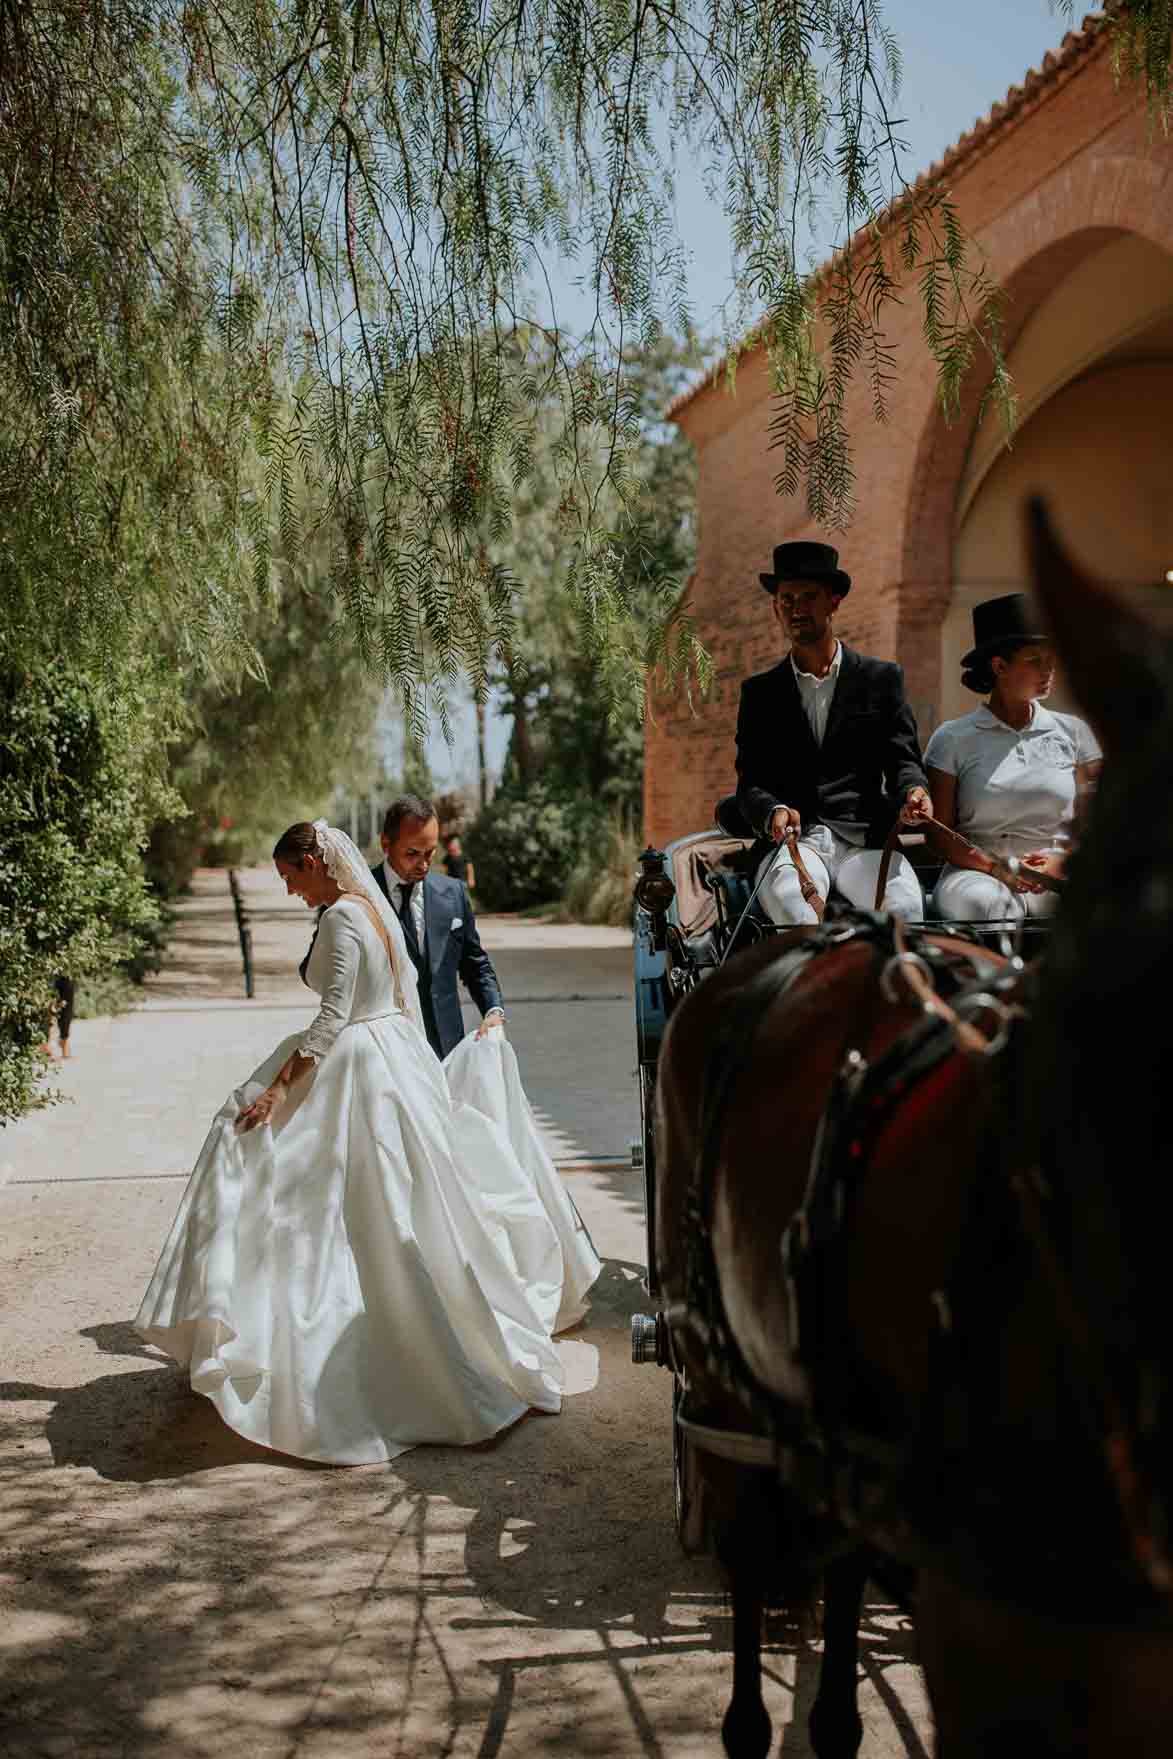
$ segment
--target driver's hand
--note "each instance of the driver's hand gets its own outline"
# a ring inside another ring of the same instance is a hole
[[[801,816],[797,810],[783,805],[774,808],[767,828],[767,834],[773,842],[780,843],[792,829],[796,836],[801,835]]]
[[[904,824],[914,824],[919,820],[932,815],[932,803],[928,793],[922,786],[914,786],[907,795],[899,815],[900,822]]]

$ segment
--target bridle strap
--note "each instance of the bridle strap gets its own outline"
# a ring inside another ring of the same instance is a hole
[[[803,899],[812,909],[820,922],[824,919],[825,902],[803,861],[799,848],[798,836],[791,825],[785,833],[785,841],[799,881],[801,895]]]

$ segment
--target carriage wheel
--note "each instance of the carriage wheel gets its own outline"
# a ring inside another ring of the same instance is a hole
[[[703,1484],[699,1473],[696,1447],[681,1428],[679,1418],[685,1390],[684,1377],[678,1373],[673,1378],[673,1483],[675,1528],[679,1542],[686,1555],[696,1555],[706,1549],[706,1525],[703,1495]]]

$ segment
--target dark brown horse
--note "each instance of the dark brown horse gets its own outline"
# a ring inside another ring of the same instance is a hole
[[[1173,984],[1173,641],[1070,565],[1037,514],[1031,531],[1037,581],[1073,685],[1104,740],[1109,762],[1037,987],[1023,974],[985,972],[965,1022],[921,1011],[922,973],[909,969],[880,923],[805,958],[788,935],[752,949],[706,981],[675,1013],[660,1063],[658,1256],[674,1342],[688,1374],[690,1413],[713,1426],[771,1431],[777,1439],[777,1474],[709,1460],[700,1470],[731,1577],[735,1616],[735,1688],[725,1733],[730,1753],[765,1754],[770,1737],[757,1676],[757,1622],[779,1562],[797,1571],[821,1549],[862,1576],[862,1540],[919,1568],[917,1630],[944,1758],[1155,1754],[1173,1752],[1173,1651],[1162,1540],[1171,1448],[1167,1153],[1168,1022],[1154,1012]],[[824,1680],[811,1739],[829,1757],[857,1750],[853,1646],[842,1642],[836,1675]],[[838,1626],[851,1618],[840,1582]]]

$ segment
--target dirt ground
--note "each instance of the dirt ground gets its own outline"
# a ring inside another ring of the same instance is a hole
[[[628,1320],[642,1305],[642,1199],[620,1149],[631,1133],[629,954],[622,937],[486,922],[525,1076],[606,1266],[588,1322],[564,1346],[572,1393],[559,1417],[531,1417],[494,1443],[471,1450],[417,1449],[387,1466],[337,1470],[300,1465],[242,1443],[129,1326],[210,1113],[243,1072],[306,1012],[307,998],[289,978],[307,930],[262,874],[248,877],[258,940],[258,997],[245,1003],[224,876],[204,875],[182,919],[167,968],[136,1015],[75,1027],[77,1056],[62,1078],[73,1102],[7,1130],[0,1146],[0,1611],[0,1754],[10,1759],[389,1759],[393,1756],[716,1755],[729,1681],[730,1618],[713,1565],[680,1556],[671,1529],[669,1380],[661,1371],[629,1365]],[[863,1641],[864,1759],[928,1755],[929,1719],[905,1621],[879,1603],[869,1607]],[[788,1759],[808,1754],[804,1723],[817,1680],[818,1650],[775,1631],[766,1651],[768,1705]]]

